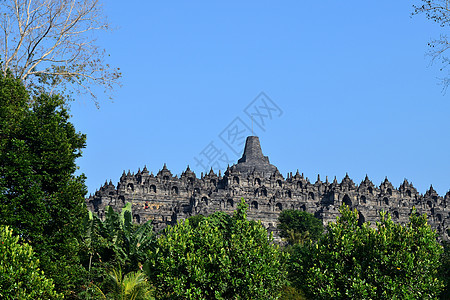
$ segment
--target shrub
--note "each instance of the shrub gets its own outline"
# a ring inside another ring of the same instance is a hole
[[[12,230],[7,226],[0,226],[0,299],[63,299],[62,295],[58,294],[54,291],[54,285],[51,279],[47,279],[39,268],[39,261],[34,257],[34,253],[31,246],[26,243],[20,245],[18,236],[12,236]]]
[[[243,199],[233,217],[221,212],[201,219],[195,228],[191,226],[189,220],[184,221],[173,227],[168,228],[165,234],[158,239],[158,246],[156,251],[152,252],[150,261],[145,267],[148,275],[157,289],[157,296],[162,299],[274,299],[278,297],[286,275],[282,264],[283,254],[272,242],[263,226],[259,223],[247,220],[247,206]]]

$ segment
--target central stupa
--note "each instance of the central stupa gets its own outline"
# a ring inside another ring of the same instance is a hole
[[[269,162],[269,158],[263,155],[259,139],[257,136],[247,136],[246,142],[243,154],[236,164],[231,167],[231,170],[240,172],[242,174],[246,174],[250,173],[255,172],[261,173],[264,177],[268,178],[276,172],[279,173],[277,168]]]

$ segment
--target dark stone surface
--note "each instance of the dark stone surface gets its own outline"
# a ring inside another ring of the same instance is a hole
[[[248,218],[259,220],[277,236],[276,224],[279,213],[284,209],[295,209],[307,211],[322,219],[325,224],[334,221],[339,214],[338,209],[343,203],[359,210],[361,220],[370,221],[373,225],[379,218],[379,212],[388,211],[395,222],[406,224],[413,207],[421,214],[426,213],[431,227],[436,230],[442,239],[449,240],[447,232],[450,222],[450,191],[443,197],[437,194],[432,186],[425,194],[419,194],[414,186],[406,180],[396,190],[387,178],[377,187],[366,177],[358,186],[347,174],[339,184],[335,178],[330,183],[327,177],[323,183],[319,176],[314,184],[297,171],[295,175],[289,173],[285,179],[262,153],[258,137],[248,137],[242,158],[234,165],[226,170],[223,176],[212,171],[197,178],[195,173],[188,168],[179,176],[173,176],[165,164],[156,176],[145,168],[135,173],[123,173],[116,187],[112,182],[107,182],[93,195],[86,199],[88,208],[103,218],[106,206],[110,206],[119,211],[126,202],[131,202],[134,222],[141,223],[150,220],[156,230],[160,230],[169,224],[174,224],[178,221],[199,214],[207,215],[218,211],[233,212],[242,197],[249,205]]]
[[[277,168],[269,163],[269,158],[263,155],[260,144],[259,138],[256,136],[248,136],[246,142],[244,152],[242,158],[238,160],[238,164],[232,166],[232,170],[239,173],[244,174],[254,172],[260,173],[263,177],[268,178],[275,173],[279,173]]]

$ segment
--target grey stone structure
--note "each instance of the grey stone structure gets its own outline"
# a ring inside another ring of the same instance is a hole
[[[93,195],[86,199],[88,208],[103,217],[106,205],[118,210],[127,202],[131,202],[134,222],[141,223],[151,220],[155,230],[160,230],[168,225],[197,214],[207,215],[220,210],[231,214],[242,197],[249,205],[248,218],[261,220],[262,224],[276,235],[277,217],[283,209],[296,209],[309,212],[323,220],[324,224],[335,220],[339,214],[338,209],[343,203],[360,211],[360,220],[374,222],[379,220],[379,211],[388,211],[392,216],[393,220],[402,224],[406,223],[414,205],[420,214],[426,213],[430,224],[444,240],[449,240],[448,231],[450,220],[450,191],[443,197],[437,194],[432,185],[424,195],[418,193],[415,187],[406,180],[398,188],[394,188],[387,178],[379,186],[375,186],[367,177],[357,186],[347,174],[340,183],[335,179],[330,183],[327,177],[324,183],[319,178],[313,183],[297,171],[294,175],[290,172],[285,179],[275,166],[270,163],[268,157],[263,155],[258,136],[248,136],[242,158],[235,165],[228,167],[224,174],[215,174],[212,169],[208,174],[201,174],[200,179],[188,167],[179,177],[172,174],[165,164],[156,176],[149,172],[146,167],[136,173],[123,173],[116,187],[112,182],[107,182]]]

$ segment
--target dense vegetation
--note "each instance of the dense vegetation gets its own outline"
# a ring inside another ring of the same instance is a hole
[[[152,254],[146,269],[149,276],[153,281],[157,290],[157,296],[161,299],[276,299],[286,276],[283,264],[283,253],[271,241],[264,227],[259,223],[247,219],[247,204],[242,200],[233,216],[218,212],[208,217],[201,218],[195,226],[191,226],[188,220],[166,230],[165,234],[158,239],[158,246]]]
[[[267,299],[324,299],[422,299],[449,298],[449,246],[442,247],[436,240],[436,235],[426,223],[426,217],[412,213],[409,224],[402,226],[393,222],[388,214],[382,214],[379,222],[372,228],[369,223],[358,224],[358,213],[342,206],[341,216],[324,231],[321,221],[306,212],[286,210],[280,214],[279,227],[287,246],[279,248],[261,224],[247,219],[247,206],[243,200],[232,216],[219,212],[209,216],[196,216],[168,228],[156,238],[149,222],[142,225],[132,224],[131,204],[127,204],[119,213],[108,207],[103,221],[86,210],[84,176],[75,176],[76,161],[85,145],[85,136],[77,132],[69,120],[69,113],[63,98],[43,94],[31,97],[21,82],[8,75],[0,78],[0,298],[6,299],[154,299]]]
[[[293,244],[302,243],[311,240],[316,241],[322,234],[324,229],[322,221],[315,217],[311,214],[307,212],[298,210],[285,210],[280,213],[278,220],[279,222],[278,227],[280,231],[280,236],[286,239],[287,242],[292,245]]]
[[[12,230],[5,226],[0,226],[0,299],[59,299],[63,297],[54,291],[54,286],[51,279],[47,279],[39,268],[39,261],[35,257],[31,246],[26,243],[20,244],[19,237],[12,235]]]
[[[78,292],[84,276],[80,263],[78,252],[82,229],[80,225],[86,212],[84,197],[86,190],[83,176],[73,176],[76,169],[75,159],[81,156],[81,150],[85,145],[85,135],[76,132],[74,127],[69,121],[69,114],[61,97],[42,94],[31,99],[21,82],[9,76],[0,76],[0,224],[11,226],[15,233],[32,246],[40,263],[40,267],[45,273],[47,277],[52,278],[58,291],[64,292],[68,296]]]
[[[95,215],[90,212],[87,214],[83,223],[83,236],[82,243],[81,258],[83,265],[88,272],[87,277],[88,279],[86,295],[99,297],[102,296],[115,299],[116,296],[121,299],[118,295],[130,293],[137,293],[135,299],[139,299],[138,295],[142,293],[146,295],[150,287],[145,284],[146,278],[141,269],[144,262],[148,259],[149,251],[155,248],[156,239],[149,221],[141,226],[132,223],[131,205],[129,202],[120,213],[116,212],[110,207],[107,208],[104,221],[101,220]]]
[[[358,226],[358,212],[350,210],[346,205],[340,208],[341,215],[336,222],[329,225],[327,232],[315,243],[296,245],[292,251],[292,255],[290,263],[290,278],[294,286],[300,289],[313,299],[434,299],[438,296],[443,285],[439,273],[440,260],[442,253],[442,247],[436,240],[436,235],[427,224],[426,216],[417,216],[414,210],[410,217],[410,222],[405,226],[393,222],[388,214],[381,213],[380,220],[373,229],[368,222]]]

